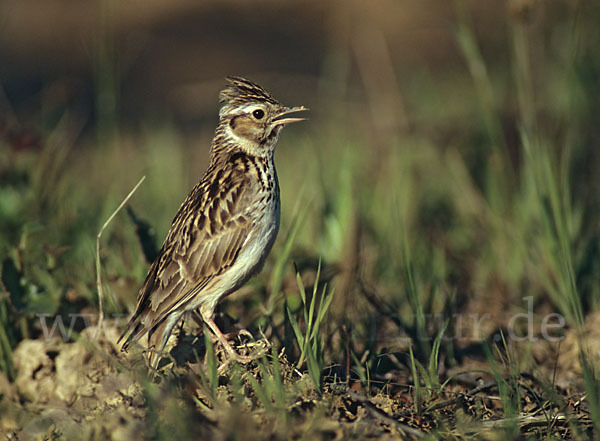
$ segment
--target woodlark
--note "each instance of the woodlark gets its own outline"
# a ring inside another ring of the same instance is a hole
[[[278,181],[274,161],[274,150],[282,128],[288,124],[305,119],[292,116],[297,111],[308,110],[303,107],[284,107],[264,89],[258,85],[240,77],[227,77],[227,86],[220,94],[220,117],[211,148],[210,164],[200,182],[194,187],[177,212],[158,256],[151,266],[138,298],[136,309],[119,341],[125,339],[123,349],[147,334],[148,363],[155,370],[173,328],[185,312],[199,310],[202,318],[232,357],[239,358],[213,319],[215,307],[223,298],[239,289],[248,279],[260,271],[277,235],[280,222],[280,201]]]

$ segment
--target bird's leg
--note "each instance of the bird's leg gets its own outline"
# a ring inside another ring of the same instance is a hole
[[[227,339],[223,334],[212,318],[212,317],[203,315],[203,320],[210,328],[228,354],[234,359],[239,362],[243,364],[247,364],[255,359],[255,357],[249,356],[243,356],[237,353],[227,340]]]
[[[241,335],[248,337],[249,339],[253,341],[255,340],[254,336],[251,332],[244,328],[235,327],[232,331],[227,333],[222,333],[228,340],[233,339]],[[192,319],[202,328],[205,322],[207,323],[207,320],[205,320],[200,309],[197,309],[193,311],[192,310],[191,315]],[[204,315],[209,316],[209,314],[207,313]]]

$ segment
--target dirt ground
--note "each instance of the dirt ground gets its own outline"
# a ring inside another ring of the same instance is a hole
[[[501,439],[498,430],[513,426],[523,435],[553,439],[570,439],[574,431],[592,430],[585,394],[576,392],[581,388],[581,367],[576,356],[577,338],[571,331],[566,334],[559,357],[547,350],[533,351],[539,359],[554,357],[556,363],[537,363],[551,366],[548,372],[501,372],[504,378],[512,377],[521,410],[518,415],[507,415],[501,401],[502,391],[488,364],[474,358],[453,371],[443,373],[446,382],[430,393],[417,395],[409,372],[389,368],[384,377],[374,377],[366,384],[358,380],[338,382],[333,368],[325,373],[322,396],[318,393],[306,374],[290,364],[282,353],[276,363],[254,363],[241,367],[223,363],[222,354],[217,353],[221,364],[217,385],[212,393],[206,386],[207,363],[190,354],[202,346],[202,335],[184,334],[171,354],[172,358],[162,363],[161,374],[153,381],[146,375],[144,359],[139,350],[123,354],[116,343],[120,332],[109,322],[101,329],[95,326],[85,329],[74,342],[65,342],[60,339],[23,340],[12,354],[16,376],[11,383],[5,374],[0,373],[0,435],[7,440],[81,440],[182,439],[295,439],[423,439],[430,433],[454,439]],[[269,380],[278,376],[285,389],[285,399],[279,401],[274,390],[271,398],[261,397],[261,390],[269,394]],[[598,342],[598,327],[591,319],[583,341]]]

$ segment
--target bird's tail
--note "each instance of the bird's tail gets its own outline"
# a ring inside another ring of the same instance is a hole
[[[145,326],[142,314],[134,315],[130,320],[125,330],[119,339],[118,344],[123,341],[121,351],[127,351],[131,343],[138,341],[145,335],[148,334],[147,345],[144,345],[148,364],[152,370],[156,370],[159,362],[162,357],[164,349],[168,341],[174,327],[179,320],[182,314],[181,312],[173,312],[163,319],[151,326]]]
[[[139,340],[142,336],[148,332],[148,331],[144,326],[141,319],[142,319],[141,314],[138,314],[136,311],[129,321],[127,327],[119,338],[116,344],[121,344],[122,341],[121,351],[127,351],[131,343]]]

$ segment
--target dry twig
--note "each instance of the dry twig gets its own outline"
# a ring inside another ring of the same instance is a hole
[[[98,327],[99,329],[103,326],[104,314],[103,302],[104,294],[101,279],[100,243],[101,237],[104,231],[113,219],[134,194],[135,192],[145,179],[144,175],[127,196],[126,196],[118,207],[105,222],[97,234],[96,247],[96,279],[99,301],[99,312]]]

